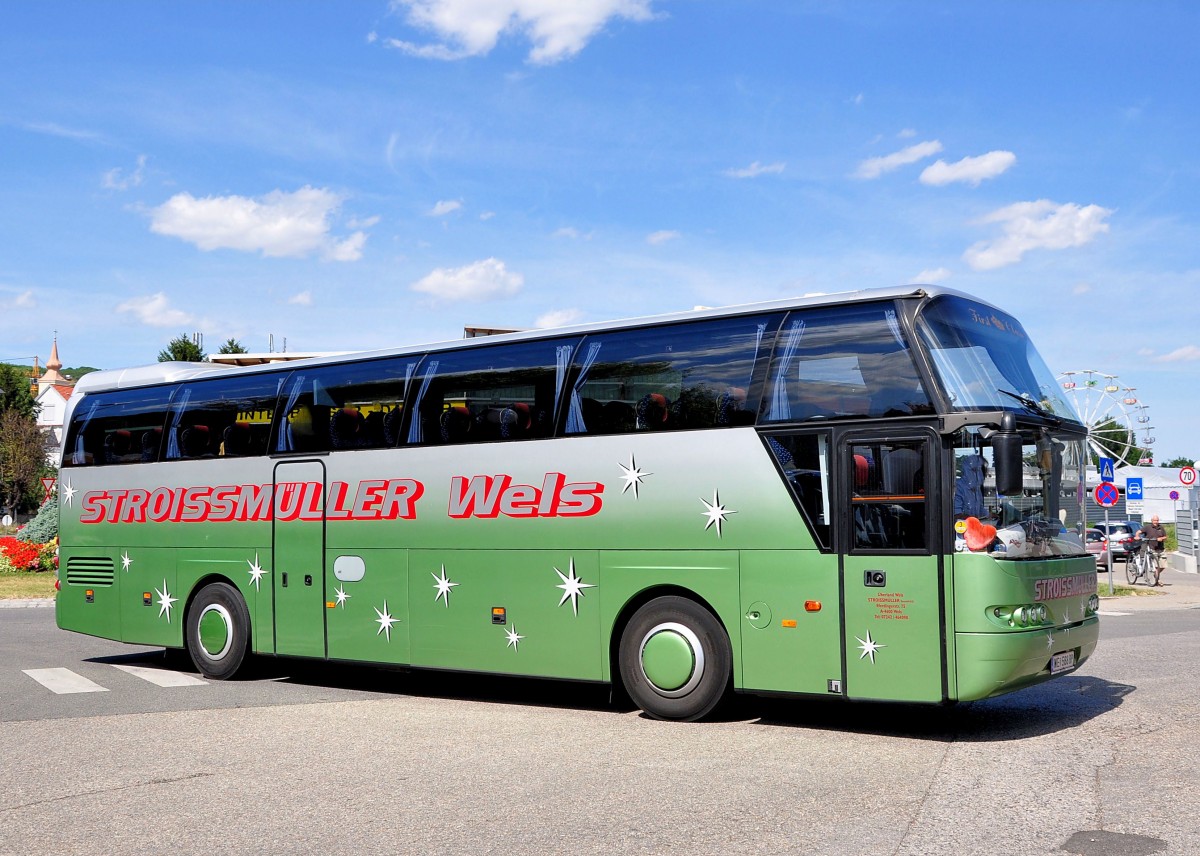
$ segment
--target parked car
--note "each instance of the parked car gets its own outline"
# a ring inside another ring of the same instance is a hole
[[[1084,541],[1087,552],[1093,556],[1096,562],[1098,571],[1106,572],[1108,568],[1109,555],[1108,550],[1108,539],[1103,530],[1096,528],[1088,528],[1084,534]]]
[[[1141,524],[1134,521],[1116,521],[1106,524],[1102,522],[1093,527],[1102,532],[1109,540],[1113,559],[1119,561],[1125,561],[1127,557],[1128,545],[1134,538],[1137,532],[1141,528]]]

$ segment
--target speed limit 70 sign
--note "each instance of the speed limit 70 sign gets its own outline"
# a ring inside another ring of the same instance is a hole
[[[1191,467],[1183,467],[1180,471],[1179,478],[1181,483],[1186,486],[1190,486],[1196,483],[1197,477],[1197,472],[1195,468]]]

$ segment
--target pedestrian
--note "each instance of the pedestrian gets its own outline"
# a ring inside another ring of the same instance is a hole
[[[1143,524],[1136,534],[1135,538],[1147,540],[1156,564],[1156,580],[1158,580],[1163,567],[1166,539],[1166,530],[1161,526],[1158,514],[1152,516],[1151,521]],[[1155,586],[1162,586],[1161,581],[1156,581]]]

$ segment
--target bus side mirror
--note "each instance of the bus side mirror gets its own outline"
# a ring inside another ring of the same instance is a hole
[[[992,449],[997,494],[1003,496],[1019,495],[1023,489],[1022,437],[1015,429],[1015,418],[1010,414],[1005,414],[1001,422],[1001,429],[991,435],[989,439]]]

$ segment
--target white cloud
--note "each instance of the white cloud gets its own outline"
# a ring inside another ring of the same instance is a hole
[[[339,241],[329,234],[329,219],[341,204],[341,197],[329,190],[306,186],[292,193],[276,190],[256,199],[240,196],[197,198],[188,193],[177,194],[152,211],[151,230],[156,233],[176,237],[194,244],[202,250],[230,249],[248,252],[260,252],[265,257],[303,257],[316,252],[331,260],[350,261],[359,259],[367,236],[360,232]]]
[[[462,202],[457,200],[444,200],[438,202],[427,212],[427,216],[436,217],[440,217],[461,209],[462,207]]]
[[[1092,292],[1092,287],[1089,283],[1081,282],[1075,285],[1072,289],[1072,294],[1075,296],[1082,296]]]
[[[918,143],[888,155],[880,157],[870,158],[861,162],[855,172],[855,176],[862,179],[875,179],[885,173],[934,155],[942,151],[943,147],[940,141],[935,140]]]
[[[438,268],[411,286],[412,290],[426,293],[436,298],[453,301],[468,300],[487,300],[511,296],[521,289],[524,279],[521,274],[508,272],[504,262],[493,257],[458,268]]]
[[[680,232],[672,230],[661,230],[650,234],[646,238],[646,242],[652,245],[660,245],[669,241],[677,239],[682,236]]]
[[[286,302],[290,305],[309,306],[313,305],[313,298],[310,290],[305,290],[289,298]]]
[[[901,139],[910,139],[916,137],[917,133],[915,129],[907,128],[902,130],[896,135]]]
[[[133,314],[142,324],[157,327],[175,327],[193,324],[193,316],[181,310],[171,307],[168,299],[162,291],[153,295],[133,298],[116,306],[116,312]]]
[[[565,326],[579,321],[583,316],[582,310],[572,308],[548,311],[535,320],[534,326],[539,329]]]
[[[912,282],[920,284],[935,284],[951,277],[953,272],[949,269],[944,267],[940,267],[935,269],[927,269],[920,272],[913,278]]]
[[[136,165],[133,171],[126,175],[120,168],[114,168],[105,173],[102,183],[105,189],[124,190],[141,185],[143,181],[145,165],[147,161],[147,155],[141,155],[137,158]]]
[[[27,309],[33,309],[37,308],[38,304],[32,289],[28,289],[14,296],[11,300],[4,299],[0,299],[0,309],[10,310]]]
[[[996,150],[977,157],[966,157],[953,164],[949,164],[940,159],[925,169],[920,176],[920,181],[925,185],[941,186],[954,182],[963,182],[977,187],[983,180],[996,177],[1010,168],[1016,161],[1015,154],[1008,151]]]
[[[1155,362],[1172,362],[1193,361],[1200,360],[1200,347],[1193,345],[1185,345],[1167,354],[1155,358]]]
[[[782,162],[777,162],[769,164],[764,164],[757,161],[751,163],[748,167],[740,168],[733,168],[725,171],[725,175],[729,177],[742,179],[747,178],[754,178],[766,174],[779,174],[784,171],[786,164]]]
[[[581,236],[580,232],[575,227],[561,227],[552,234],[552,237],[558,238],[577,239]]]
[[[381,220],[381,216],[376,215],[361,219],[357,218],[351,218],[346,223],[347,228],[354,229],[363,229],[370,228],[378,224]]]
[[[493,49],[502,34],[520,34],[533,43],[527,60],[536,64],[551,64],[578,54],[611,18],[640,22],[651,20],[655,16],[650,8],[651,0],[573,0],[566,2],[551,0],[392,0],[392,10],[406,12],[408,24],[433,33],[440,41],[430,44],[421,44],[395,39],[385,40],[388,45],[417,57],[442,60],[453,60],[485,55]]]
[[[987,270],[999,268],[1019,262],[1026,252],[1037,249],[1063,249],[1085,245],[1098,235],[1109,231],[1109,225],[1103,221],[1114,211],[1096,205],[1082,206],[1072,203],[1060,205],[1049,200],[1014,203],[991,213],[978,222],[985,224],[996,223],[1002,226],[1003,234],[996,239],[981,241],[968,248],[962,257],[975,270]]]
[[[483,221],[487,221],[495,217],[495,211],[486,211],[479,214],[479,219]]]

